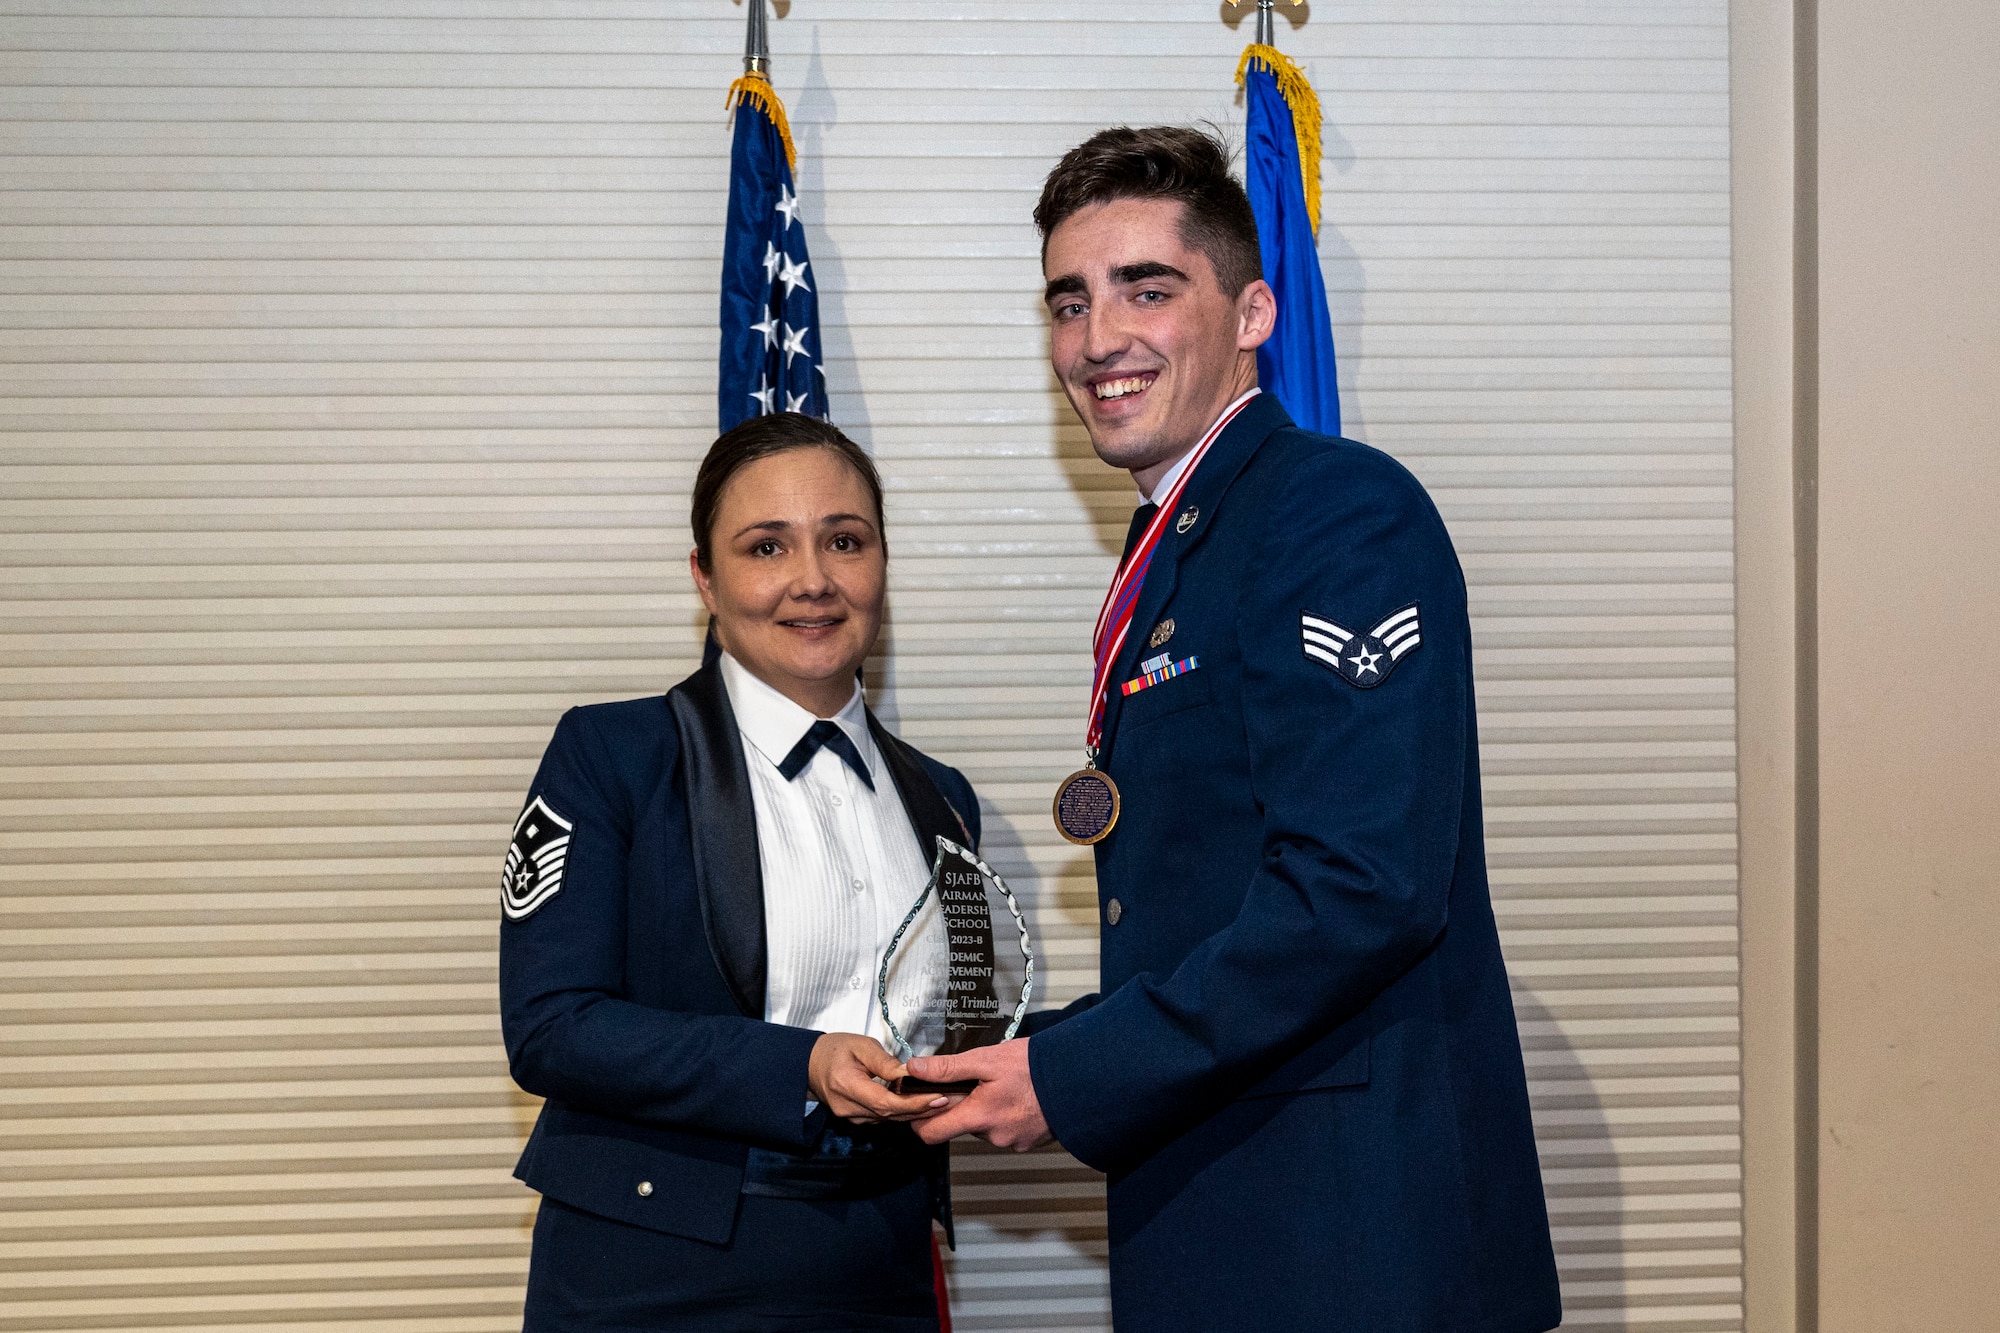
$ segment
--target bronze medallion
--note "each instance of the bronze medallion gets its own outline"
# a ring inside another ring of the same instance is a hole
[[[1092,845],[1106,837],[1115,826],[1120,812],[1120,795],[1116,785],[1107,774],[1093,767],[1087,767],[1071,774],[1060,783],[1053,802],[1052,815],[1059,832],[1068,841],[1081,845]]]

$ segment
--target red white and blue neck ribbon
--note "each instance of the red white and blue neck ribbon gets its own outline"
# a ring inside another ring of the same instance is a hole
[[[1260,390],[1254,387],[1228,405],[1190,453],[1188,461],[1169,492],[1158,500],[1158,510],[1113,580],[1096,623],[1093,639],[1095,666],[1086,743],[1087,753],[1094,758],[1101,738],[1111,670],[1130,631],[1131,622],[1153,554],[1169,523],[1174,521],[1179,499],[1213,442]]]

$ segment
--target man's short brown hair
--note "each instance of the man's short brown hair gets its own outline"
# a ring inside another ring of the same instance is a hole
[[[1033,216],[1046,250],[1047,238],[1061,223],[1087,207],[1123,199],[1163,199],[1182,203],[1181,240],[1210,259],[1223,293],[1233,297],[1263,274],[1255,216],[1243,186],[1230,174],[1228,150],[1216,136],[1188,127],[1159,126],[1142,128],[1118,127],[1103,130],[1068,152],[1047,177]]]

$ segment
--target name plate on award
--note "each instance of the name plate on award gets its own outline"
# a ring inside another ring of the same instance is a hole
[[[921,1055],[954,1054],[1013,1038],[1026,1014],[1034,978],[1034,953],[1022,909],[1002,878],[972,851],[939,836],[931,878],[890,941],[878,978],[878,1003],[899,1061]],[[893,1089],[898,1092],[969,1091],[976,1083],[935,1084],[906,1076]]]

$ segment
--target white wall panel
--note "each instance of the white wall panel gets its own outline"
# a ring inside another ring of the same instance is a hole
[[[716,0],[0,0],[0,941],[0,1331],[330,1327],[463,1333],[516,1327],[532,1200],[507,1174],[534,1107],[507,1082],[494,1013],[494,873],[519,793],[564,706],[663,689],[693,664],[699,611],[684,573],[686,492],[714,422],[715,299],[728,145],[721,95],[738,68],[742,9]],[[1520,1008],[1571,1327],[1732,1331],[1740,1320],[1725,4],[1370,1],[1281,24],[1280,44],[1305,62],[1328,113],[1324,258],[1351,433],[1396,453],[1433,488],[1472,583],[1493,883]],[[1022,0],[793,0],[772,27],[775,75],[794,124],[836,416],[880,458],[891,494],[893,606],[876,703],[913,741],[967,770],[985,799],[990,857],[1028,890],[1057,999],[1091,984],[1095,943],[1089,861],[1047,828],[1047,793],[1078,753],[1089,629],[1133,500],[1128,482],[1098,465],[1046,372],[1031,200],[1056,155],[1104,123],[1207,119],[1239,132],[1231,75],[1247,33],[1205,2],[1118,9]],[[961,1152],[954,1290],[961,1329],[1104,1328],[1101,1187],[1062,1155]]]

